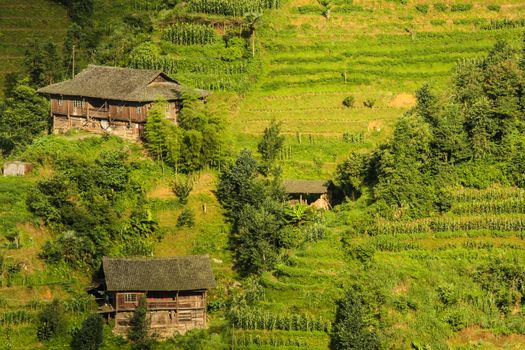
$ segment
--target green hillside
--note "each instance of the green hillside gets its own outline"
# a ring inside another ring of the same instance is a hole
[[[454,1],[333,1],[330,19],[322,15],[322,6],[316,1],[291,0],[284,3],[281,9],[267,12],[258,38],[264,69],[256,87],[243,98],[233,122],[235,129],[241,132],[238,138],[240,144],[251,144],[271,120],[281,121],[283,133],[287,134],[287,145],[291,148],[290,167],[308,173],[303,176],[320,176],[306,170],[321,164],[324,173],[329,174],[336,162],[343,160],[349,150],[366,148],[383,141],[391,134],[393,122],[415,103],[414,91],[425,82],[430,82],[435,88],[443,88],[450,78],[452,69],[458,60],[481,57],[500,37],[517,44],[521,39],[525,6],[521,1],[477,1],[466,11],[453,11]],[[355,98],[354,108],[344,107],[343,101],[348,95]],[[507,26],[497,26],[504,18],[518,23]],[[500,5],[499,11],[490,11],[489,5]],[[363,106],[366,101],[373,102],[373,109]]]
[[[0,0],[0,83],[3,87],[4,74],[23,71],[23,58],[30,39],[37,38],[51,39],[61,47],[64,40],[69,22],[66,11],[62,6],[49,0],[28,0],[20,1]]]
[[[185,104],[178,127],[159,121],[144,144],[72,131],[65,135],[11,135],[21,123],[17,114],[31,117],[45,110],[40,122],[45,128],[48,108],[46,100],[38,100],[33,86],[20,85],[19,97],[0,103],[0,164],[15,159],[34,163],[34,171],[25,177],[0,177],[0,349],[67,349],[83,321],[98,309],[86,290],[98,268],[101,256],[163,256],[209,254],[218,286],[209,293],[209,329],[154,343],[151,350],[193,349],[344,349],[334,341],[342,333],[363,349],[523,349],[525,341],[525,116],[525,4],[518,0],[454,1],[415,0],[132,0],[94,0],[86,18],[75,19],[79,68],[91,63],[163,70],[184,85],[211,90],[206,104]],[[29,38],[36,37],[62,44],[72,19],[58,2],[34,0],[14,1],[0,0],[0,83],[7,73],[35,68],[22,66]],[[282,179],[333,179],[336,187],[333,206],[328,212],[288,205],[281,192]],[[60,299],[67,328],[46,339],[39,337],[40,318],[53,299]],[[104,342],[100,349],[136,349],[126,340],[111,333],[112,322],[104,326]],[[265,155],[258,146],[265,135],[277,150],[275,158]],[[463,62],[465,87],[453,80],[456,63]],[[176,183],[192,184],[187,203],[176,189]],[[278,135],[268,136],[271,121],[280,122]],[[220,192],[229,175],[236,186]],[[505,40],[511,47],[497,46],[498,40]],[[201,159],[209,147],[212,159]],[[25,104],[29,98],[41,109]],[[427,82],[432,89],[417,90]]]

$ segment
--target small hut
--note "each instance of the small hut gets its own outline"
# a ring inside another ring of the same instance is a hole
[[[5,162],[3,168],[3,175],[6,176],[23,176],[32,171],[33,167],[31,163],[24,162],[18,161],[12,161],[10,162]]]
[[[284,180],[284,187],[286,192],[289,196],[291,204],[302,204],[311,205],[321,209],[327,209],[330,207],[331,193],[331,182],[324,180]]]
[[[148,315],[151,321],[151,331],[164,337],[172,336],[176,333],[183,333],[194,328],[207,328],[207,290],[216,286],[209,256],[182,256],[164,258],[103,258],[102,270],[104,275],[103,288],[103,299],[98,312],[115,318],[115,333],[125,335],[128,331],[133,312],[138,305],[141,298],[145,298],[147,303]]]

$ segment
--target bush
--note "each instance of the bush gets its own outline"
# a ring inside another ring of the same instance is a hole
[[[178,197],[178,201],[182,204],[186,204],[187,203],[187,199],[189,195],[193,188],[193,182],[190,178],[185,179],[181,178],[177,178],[174,182],[172,186],[172,190],[174,194]]]
[[[424,14],[427,14],[429,10],[429,5],[427,4],[417,4],[415,7],[417,11],[418,11]]]
[[[98,314],[94,314],[85,319],[81,328],[74,331],[72,340],[71,344],[71,348],[75,350],[98,350],[102,344],[103,338],[103,324],[104,322],[102,316]]]
[[[183,226],[189,227],[193,227],[195,222],[194,214],[192,210],[189,208],[185,208],[178,217],[176,225],[178,227],[185,227]]]
[[[434,5],[434,9],[435,9],[440,12],[444,12],[448,9],[448,5],[444,3],[437,3],[435,4]]]
[[[354,106],[355,101],[355,97],[353,96],[348,96],[346,97],[345,97],[342,103],[344,107],[351,108]]]
[[[376,100],[374,99],[368,98],[370,99],[365,100],[363,103],[365,107],[369,108],[373,108],[376,102]]]
[[[37,338],[41,341],[46,341],[54,337],[65,333],[66,327],[63,305],[59,300],[55,299],[42,310],[38,317]]]
[[[496,4],[490,4],[486,6],[489,11],[499,12],[501,8],[501,6]]]
[[[463,12],[470,11],[473,7],[473,5],[468,3],[465,3],[461,4],[453,4],[451,7],[451,11],[454,12]]]

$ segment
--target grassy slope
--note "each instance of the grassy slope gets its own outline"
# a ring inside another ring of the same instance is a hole
[[[49,0],[26,0],[22,1],[0,0],[0,85],[3,84],[4,77],[7,73],[20,71],[27,42],[32,37],[50,38],[60,45],[63,43],[69,22],[65,8]]]
[[[482,30],[474,24],[462,24],[464,20],[488,21],[492,19],[521,18],[525,15],[525,6],[521,0],[476,1],[472,10],[464,12],[440,12],[433,7],[431,1],[408,1],[407,6],[395,1],[376,1],[354,0],[353,4],[362,8],[345,14],[333,11],[329,20],[319,14],[299,14],[298,6],[319,4],[314,0],[288,0],[282,8],[265,14],[264,25],[257,34],[264,64],[264,73],[256,89],[244,97],[235,120],[235,127],[240,133],[236,139],[240,145],[254,145],[256,137],[272,119],[281,120],[283,132],[288,135],[287,144],[291,157],[286,156],[289,166],[285,168],[285,177],[316,177],[327,176],[350,149],[365,149],[385,140],[391,132],[394,121],[414,103],[414,91],[426,81],[438,88],[443,88],[450,78],[451,70],[458,59],[482,56],[498,38],[506,38],[515,43],[519,40],[521,29],[509,29],[493,31]],[[364,135],[364,142],[346,143],[342,141],[343,133]],[[343,108],[342,101],[348,94],[356,98],[355,108]],[[428,4],[430,9],[426,15],[415,10],[415,4]],[[499,12],[489,11],[486,6],[495,3],[502,5]],[[363,102],[369,99],[376,100],[374,109],[363,107]],[[347,84],[342,76],[346,72]],[[441,1],[449,4],[456,3],[451,1]]]

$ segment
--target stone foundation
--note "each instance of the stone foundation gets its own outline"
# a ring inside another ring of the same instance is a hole
[[[53,119],[53,133],[58,134],[65,133],[70,130],[75,129],[86,131],[98,134],[109,134],[121,137],[122,138],[132,140],[139,140],[143,137],[144,129],[144,124],[124,121],[110,121],[106,119],[98,119],[75,116],[69,116],[71,117],[55,115]]]
[[[183,334],[192,329],[197,328],[206,328],[206,316],[204,310],[178,310],[179,316],[176,310],[160,310],[156,311],[148,311],[148,316],[151,322],[150,325],[150,330],[152,334],[155,334],[161,338],[168,338],[178,334]],[[114,333],[122,336],[126,336],[129,330],[129,323],[133,315],[133,312],[118,312],[115,316],[115,326],[113,330]]]

